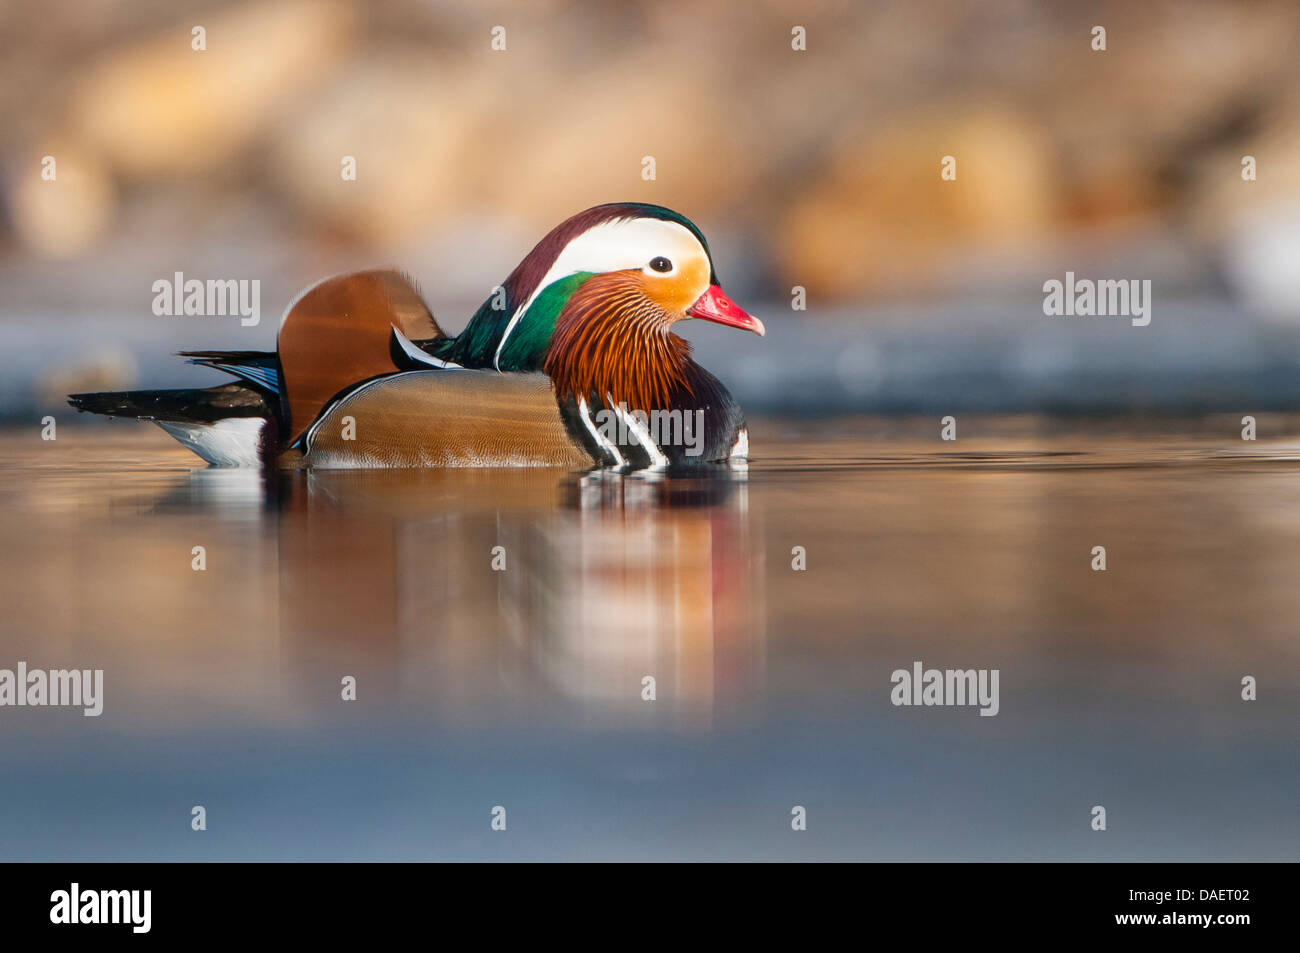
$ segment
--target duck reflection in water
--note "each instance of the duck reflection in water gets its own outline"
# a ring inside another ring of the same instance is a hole
[[[335,702],[345,673],[358,677],[357,702],[431,709],[452,720],[491,716],[516,706],[560,705],[591,725],[710,727],[718,717],[738,716],[761,689],[764,671],[763,550],[760,531],[750,517],[745,472],[722,469],[681,477],[650,473],[526,471],[320,471],[282,475],[277,487],[282,658],[292,665],[302,692]]]

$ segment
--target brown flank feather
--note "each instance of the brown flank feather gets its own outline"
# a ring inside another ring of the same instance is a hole
[[[485,370],[430,370],[391,375],[345,397],[328,410],[314,430],[307,457],[282,459],[281,466],[348,467],[360,464],[369,467],[478,467],[491,465],[589,467],[594,460],[570,438],[557,408],[548,378],[538,373],[501,373]],[[356,423],[350,436],[341,422],[350,415]]]

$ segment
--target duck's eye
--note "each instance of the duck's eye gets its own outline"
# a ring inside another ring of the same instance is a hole
[[[649,264],[652,269],[658,272],[665,273],[671,271],[673,266],[670,260],[662,256],[658,256],[651,260]]]

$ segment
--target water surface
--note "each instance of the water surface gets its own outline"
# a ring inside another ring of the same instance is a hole
[[[747,470],[687,479],[527,470],[260,474],[208,469],[151,426],[97,420],[41,442],[37,426],[0,433],[0,667],[103,668],[106,699],[99,719],[68,709],[0,708],[0,856],[15,859],[1297,859],[1300,707],[1300,421],[1279,417],[1266,432],[1299,436],[1243,442],[1233,419],[1170,422],[962,418],[959,441],[940,442],[936,420],[757,421],[751,428],[755,459]],[[890,673],[919,661],[927,667],[998,669],[1001,709],[892,706]],[[1107,831],[1090,830],[1092,806],[1107,807]],[[1241,700],[1241,678],[1258,678],[1258,701]],[[208,830],[190,830],[192,806],[207,808]],[[793,806],[807,809],[807,831],[790,830]],[[507,809],[507,831],[490,830],[493,807]],[[1107,571],[1092,571],[1093,547],[1106,547]],[[357,701],[340,698],[343,677],[356,678]]]

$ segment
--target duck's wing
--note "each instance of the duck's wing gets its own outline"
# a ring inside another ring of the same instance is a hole
[[[399,372],[410,365],[392,333],[395,328],[408,340],[435,340],[445,337],[413,282],[397,270],[373,270],[350,273],[326,279],[306,290],[289,306],[282,321],[277,344],[281,388],[288,406],[287,444],[298,440],[321,414],[341,393],[369,380]]]

